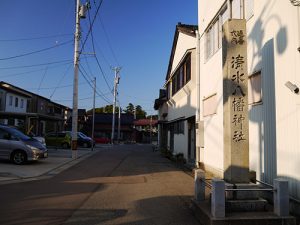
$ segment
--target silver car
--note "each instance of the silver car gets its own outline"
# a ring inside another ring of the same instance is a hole
[[[37,160],[41,158],[48,158],[48,152],[46,147],[38,141],[34,139],[27,136],[20,131],[12,127],[4,125],[0,125],[0,158],[6,159],[10,160],[16,164],[23,164],[28,161],[33,161]]]

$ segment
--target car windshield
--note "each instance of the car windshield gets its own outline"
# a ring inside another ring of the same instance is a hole
[[[31,139],[31,138],[20,131],[16,129],[12,128],[8,128],[8,129],[13,136],[24,141],[27,141]]]

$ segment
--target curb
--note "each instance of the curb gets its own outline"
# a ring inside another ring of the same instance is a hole
[[[77,159],[72,159],[61,164],[53,168],[46,172],[39,175],[30,177],[22,178],[23,177],[17,178],[13,178],[8,180],[0,181],[0,185],[10,184],[27,182],[32,181],[40,180],[44,179],[48,179],[56,175],[69,168],[86,159],[90,157],[100,151],[100,150],[93,149],[95,150],[80,156],[79,155]]]

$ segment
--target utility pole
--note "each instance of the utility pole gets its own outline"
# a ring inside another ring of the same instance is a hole
[[[93,101],[93,112],[92,127],[92,152],[94,149],[94,135],[95,119],[95,104],[96,88],[96,77],[94,77],[94,86]]]
[[[118,143],[120,143],[120,134],[121,120],[121,110],[120,103],[119,101],[119,106],[118,121]]]
[[[152,115],[150,115],[150,144],[152,144]]]
[[[85,18],[86,6],[84,5],[80,5],[80,0],[77,0],[76,5],[76,29],[75,34],[74,55],[74,71],[73,92],[73,99],[72,120],[72,141],[71,145],[72,151],[72,158],[75,159],[77,158],[77,137],[78,117],[78,79],[79,59],[79,55],[80,57],[79,50],[79,46],[81,33],[80,28],[80,20],[81,18]]]
[[[114,86],[113,95],[114,93],[113,108],[113,112],[112,125],[111,142],[113,145],[114,141],[115,125],[115,113],[116,103],[117,91],[117,87],[119,83],[119,78],[120,80],[119,73],[121,68],[119,67],[114,67],[113,70],[115,71]]]

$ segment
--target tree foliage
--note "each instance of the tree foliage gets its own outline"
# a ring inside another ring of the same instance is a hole
[[[131,103],[129,103],[127,107],[126,105],[125,111],[124,109],[123,112],[128,113],[134,115],[134,114],[136,115],[136,119],[142,119],[146,118],[147,114],[146,111],[143,110],[142,106],[138,105],[135,106]],[[95,108],[95,113],[113,113],[113,105],[106,105],[106,106],[98,108]],[[91,109],[87,111],[87,114],[92,114],[92,109]],[[116,106],[115,112],[117,113],[119,112],[119,108],[117,107]]]

